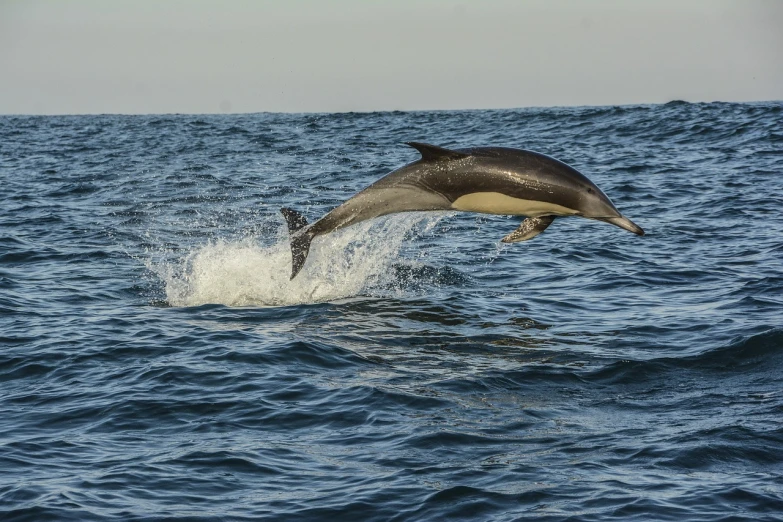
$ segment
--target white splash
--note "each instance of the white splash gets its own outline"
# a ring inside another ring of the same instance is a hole
[[[275,244],[263,246],[257,237],[235,241],[217,240],[196,248],[179,260],[148,264],[149,268],[159,276],[164,283],[168,303],[173,306],[196,306],[206,304],[222,304],[230,306],[281,306],[332,301],[369,293],[380,284],[391,282],[393,265],[400,262],[401,250],[413,231],[416,235],[430,230],[444,214],[415,213],[394,216],[357,225],[336,233],[318,237],[313,241],[308,258],[303,269],[293,281],[289,280],[291,271],[291,254],[287,233],[280,227]]]

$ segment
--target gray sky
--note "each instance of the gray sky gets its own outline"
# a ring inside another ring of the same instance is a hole
[[[197,0],[0,0],[0,114],[297,112],[528,107],[532,106],[655,103],[678,99],[693,101],[783,100],[783,0],[418,0],[254,0],[201,1]]]

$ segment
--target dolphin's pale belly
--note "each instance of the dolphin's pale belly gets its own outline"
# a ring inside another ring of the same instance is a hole
[[[578,214],[578,211],[556,204],[540,201],[514,198],[498,192],[477,192],[461,196],[452,203],[452,208],[456,210],[491,214],[512,215],[522,215],[532,217],[544,215],[556,215],[561,216]]]

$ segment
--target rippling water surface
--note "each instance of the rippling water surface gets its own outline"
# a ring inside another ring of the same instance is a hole
[[[673,104],[652,106],[484,111],[297,115],[0,117],[0,517],[4,520],[441,520],[452,518],[475,520],[781,520],[783,507],[783,104]],[[316,239],[304,271],[291,283],[287,233],[278,209],[289,205],[315,219],[376,179],[419,156],[403,141],[423,141],[450,147],[501,145],[537,150],[561,159],[589,176],[647,235],[641,238],[609,225],[576,218],[560,220],[533,241],[506,246],[498,240],[518,226],[519,218],[453,213],[420,213],[387,217]]]

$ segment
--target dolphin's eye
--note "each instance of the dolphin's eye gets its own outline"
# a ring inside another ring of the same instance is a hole
[[[588,186],[587,192],[589,193],[593,193],[593,189],[589,187]]]

